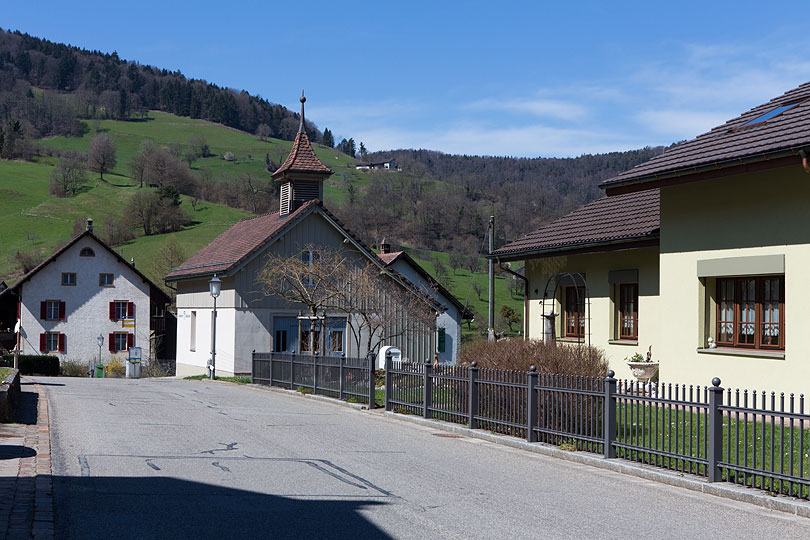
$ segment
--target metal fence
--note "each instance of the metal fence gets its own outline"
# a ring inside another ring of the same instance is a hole
[[[303,355],[271,352],[252,352],[252,383],[286,387],[304,392],[328,396],[343,400],[354,401],[368,404],[370,409],[375,407],[375,376],[373,359],[336,356]]]
[[[567,448],[603,454],[607,458],[620,458],[677,471],[706,477],[709,482],[727,481],[806,499],[810,497],[810,414],[805,412],[804,395],[799,397],[734,390],[721,388],[719,379],[714,379],[711,386],[640,383],[615,379],[611,370],[606,378],[547,374],[519,371],[478,368],[475,363],[468,367],[434,367],[430,365],[392,362],[389,357],[386,361],[386,409],[400,413],[420,415],[466,425],[470,427],[525,438],[530,442],[543,442]]]

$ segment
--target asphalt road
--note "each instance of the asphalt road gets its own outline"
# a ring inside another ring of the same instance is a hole
[[[57,538],[159,539],[306,538],[352,539],[493,538],[615,539],[622,538],[690,539],[711,538],[810,538],[810,520],[477,440],[385,418],[380,415],[262,389],[201,381],[44,378],[50,406]]]

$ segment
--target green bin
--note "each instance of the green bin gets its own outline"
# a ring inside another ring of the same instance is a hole
[[[103,378],[104,376],[104,365],[102,364],[97,364],[96,367],[96,378]]]

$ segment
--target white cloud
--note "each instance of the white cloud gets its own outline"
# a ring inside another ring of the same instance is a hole
[[[654,133],[666,136],[674,142],[678,140],[689,139],[706,132],[715,127],[736,116],[738,112],[703,112],[678,109],[670,110],[646,110],[637,114],[636,118],[644,128]]]
[[[501,110],[530,115],[538,117],[554,118],[562,120],[572,121],[579,120],[586,116],[587,110],[584,106],[574,103],[549,99],[483,99],[469,104],[464,107],[475,110]]]

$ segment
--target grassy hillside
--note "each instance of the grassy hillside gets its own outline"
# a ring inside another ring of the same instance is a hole
[[[248,173],[267,180],[270,176],[265,169],[265,153],[276,163],[283,161],[291,147],[291,142],[272,139],[261,141],[255,136],[213,123],[152,111],[144,121],[104,121],[84,124],[81,136],[51,138],[40,142],[45,146],[63,150],[87,151],[97,131],[106,133],[115,141],[117,149],[117,166],[100,181],[94,173],[88,173],[91,180],[76,196],[60,199],[47,194],[50,177],[56,158],[38,157],[32,162],[0,161],[0,278],[12,285],[20,274],[13,254],[38,250],[47,256],[70,239],[74,223],[91,216],[101,228],[106,217],[119,219],[128,200],[139,188],[129,177],[128,163],[138,152],[142,140],[149,139],[161,145],[175,143],[186,144],[193,134],[204,136],[214,156],[194,161],[193,169],[209,168],[215,176],[234,177]],[[183,206],[192,216],[193,225],[173,234],[187,257],[193,254],[234,223],[251,214],[218,204],[201,202],[193,210],[188,197],[182,196]],[[315,145],[317,156],[334,171],[325,188],[325,198],[330,207],[341,207],[346,199],[346,182],[353,182],[361,193],[369,185],[370,176],[354,170],[355,160],[332,149]],[[468,300],[478,316],[470,331],[465,325],[465,333],[471,337],[486,331],[486,292],[480,301],[470,286],[476,280],[486,291],[486,273],[471,274],[469,270],[459,270],[447,278],[448,289],[463,303]],[[153,264],[168,235],[155,235],[137,238],[114,248],[126,258],[134,258],[137,267],[158,284],[162,283],[162,276]],[[522,300],[510,298],[506,278],[497,277],[496,296],[498,308],[505,302],[522,313]],[[442,182],[429,182],[425,188],[441,193],[458,188]],[[431,261],[416,258],[429,272],[436,273]],[[226,162],[222,157],[227,152],[235,153],[237,162]],[[448,264],[448,254],[432,251],[433,255]],[[483,260],[480,268],[485,272],[486,266]]]

